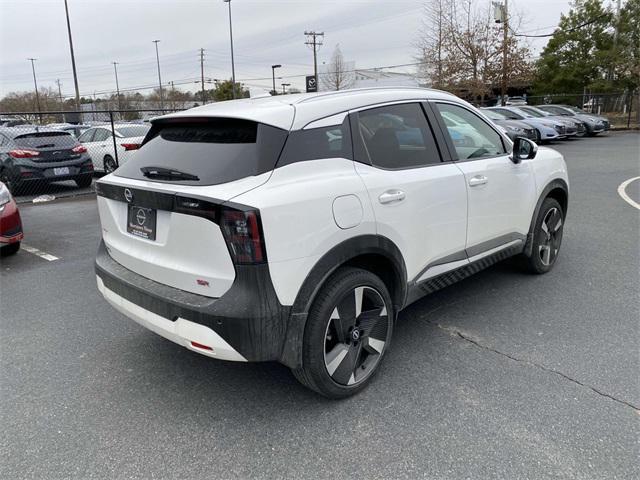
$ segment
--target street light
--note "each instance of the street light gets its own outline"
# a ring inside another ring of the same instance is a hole
[[[275,70],[276,68],[280,68],[283,66],[279,64],[277,64],[271,66],[272,70],[273,84],[273,94],[275,95],[277,94],[276,90],[275,79]]]
[[[236,97],[235,84],[236,86],[235,75],[234,57],[233,46],[232,21],[231,12],[231,0],[223,0],[224,3],[228,3],[229,20],[230,42],[231,56],[232,78],[232,96],[234,100]]]
[[[288,83],[282,83],[283,94],[286,94],[286,87],[290,86],[292,84]]]
[[[159,84],[160,106],[161,110],[164,110],[164,105],[163,94],[161,78],[160,66],[158,48],[158,44],[161,40],[154,40],[153,43],[155,43],[155,47],[157,60],[157,65]]]

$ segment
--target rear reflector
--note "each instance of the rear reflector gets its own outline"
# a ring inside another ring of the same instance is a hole
[[[201,344],[192,341],[191,344],[194,347],[205,350],[212,351],[214,350],[211,347]]]

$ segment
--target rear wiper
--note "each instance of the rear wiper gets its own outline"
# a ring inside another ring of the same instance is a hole
[[[145,177],[149,178],[171,180],[196,181],[200,180],[198,176],[177,170],[161,167],[143,167],[139,169]]]

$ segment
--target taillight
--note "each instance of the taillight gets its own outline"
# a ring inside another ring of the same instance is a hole
[[[36,157],[40,155],[40,152],[32,150],[24,149],[16,149],[9,151],[9,155],[14,158],[29,158]]]
[[[233,258],[234,263],[239,264],[253,264],[265,262],[266,258],[258,211],[254,210],[248,210],[244,211],[223,207],[221,211],[219,225]]]
[[[75,153],[83,153],[87,152],[87,148],[85,146],[81,145],[78,145],[72,149],[72,152]]]
[[[123,147],[124,147],[125,151],[136,150],[140,148],[140,144],[136,143],[124,143],[120,145]]]

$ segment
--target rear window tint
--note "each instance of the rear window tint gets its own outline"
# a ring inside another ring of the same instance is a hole
[[[178,170],[183,173],[195,176],[199,180],[182,180],[152,179],[156,181],[186,185],[215,185],[261,174],[274,168],[288,133],[284,130],[247,120],[214,118],[194,121],[184,120],[158,122],[153,126],[141,148],[124,164],[114,174],[121,177],[145,180],[150,179],[143,175],[141,168],[154,167]]]
[[[353,159],[352,150],[351,137],[348,119],[345,119],[342,125],[294,131],[290,133],[277,166],[282,166],[303,161],[330,158],[340,158]]]
[[[143,137],[147,134],[151,127],[144,125],[134,125],[132,126],[121,126],[123,127],[116,126],[115,129],[117,133],[121,135],[125,138],[139,137]]]
[[[38,148],[50,148],[73,147],[76,143],[75,138],[67,132],[35,132],[27,134],[21,135],[14,138],[14,142],[18,145],[23,147]]]

